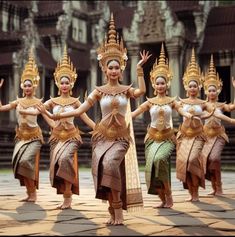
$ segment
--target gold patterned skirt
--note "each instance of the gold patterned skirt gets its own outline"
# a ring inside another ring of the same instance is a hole
[[[121,193],[121,198],[123,202],[123,209],[127,210],[126,209],[126,186],[125,163],[125,155],[129,147],[129,142],[125,140],[118,140],[112,141],[102,138],[98,140],[97,139],[93,140],[92,151],[92,173],[96,194],[96,198],[106,200],[108,200],[108,196],[112,189],[113,189]]]
[[[203,160],[202,153],[201,153],[204,143],[206,140],[202,127],[194,128],[195,129],[189,128],[186,129],[181,127],[177,135],[176,163],[176,176],[179,180],[183,182],[184,186],[184,188],[188,188],[187,185],[186,181],[188,177],[186,177],[190,174],[192,174],[198,177],[199,181],[199,185],[204,188],[205,188],[205,180],[203,164]]]
[[[35,181],[35,186],[38,190],[39,184],[39,170],[40,150],[42,145],[41,140],[37,140],[25,141],[17,140],[14,149],[12,159],[12,161],[14,176],[17,179],[19,179],[21,185],[25,187],[24,178],[27,178]]]
[[[50,181],[52,187],[56,188],[58,194],[63,194],[65,190],[64,180],[72,184],[72,193],[79,195],[79,184],[78,163],[78,159],[77,152],[79,147],[82,142],[80,134],[78,128],[71,128],[67,134],[65,130],[58,130],[54,129],[51,136],[49,140],[50,148]]]

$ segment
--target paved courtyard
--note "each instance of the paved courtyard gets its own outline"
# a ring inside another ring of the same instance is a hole
[[[174,203],[173,209],[153,209],[153,206],[157,204],[159,200],[157,196],[147,194],[144,176],[144,172],[140,172],[144,204],[144,208],[141,212],[132,213],[124,212],[125,221],[123,226],[108,226],[103,223],[108,218],[107,207],[108,204],[94,198],[94,188],[90,170],[84,169],[80,171],[80,196],[73,196],[73,209],[67,210],[56,210],[55,208],[62,200],[62,195],[56,195],[55,189],[50,186],[49,179],[49,172],[45,170],[40,171],[40,185],[38,193],[38,200],[35,204],[19,202],[25,195],[25,188],[20,186],[18,180],[14,180],[12,171],[0,171],[0,235],[29,235],[33,236],[38,235],[75,235],[90,236],[99,235],[122,236],[150,235],[199,236],[229,236],[227,235],[235,236],[235,177],[234,172],[223,172],[222,174],[224,193],[224,197],[211,197],[206,194],[212,190],[208,181],[206,184],[206,190],[200,189],[200,202],[194,203],[184,202],[184,199],[188,197],[187,191],[182,188],[182,185],[176,178],[175,172],[172,172],[172,188]]]

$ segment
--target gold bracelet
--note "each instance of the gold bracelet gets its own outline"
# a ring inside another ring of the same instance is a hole
[[[60,113],[57,113],[53,114],[53,120],[59,120],[60,118]]]
[[[137,67],[137,76],[139,77],[143,77],[144,75],[143,68],[141,67]]]

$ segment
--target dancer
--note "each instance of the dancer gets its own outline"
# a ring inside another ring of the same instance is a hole
[[[130,140],[131,140],[129,127],[125,120],[128,102],[129,97],[136,98],[144,94],[146,90],[142,66],[148,59],[151,55],[147,52],[141,53],[141,59],[137,65],[137,75],[139,88],[134,88],[130,85],[126,86],[119,83],[122,79],[122,75],[125,68],[127,59],[126,50],[123,45],[123,41],[117,37],[113,18],[112,14],[109,27],[108,37],[98,50],[98,56],[99,64],[106,77],[107,84],[98,87],[88,96],[86,101],[76,110],[53,115],[47,112],[45,113],[50,117],[56,119],[60,119],[72,116],[78,116],[93,106],[96,101],[99,101],[101,107],[102,117],[101,121],[97,124],[92,135],[92,172],[96,193],[96,198],[109,201],[109,207],[110,219],[106,222],[107,224],[118,225],[123,224],[123,209],[127,209],[128,202],[133,202],[133,206],[137,204],[138,199],[141,194],[138,189],[133,189],[133,193],[127,199],[126,186],[128,179],[126,182],[125,163],[125,155],[129,147]],[[132,172],[132,167],[130,167],[129,172]]]
[[[23,91],[23,98],[18,98],[14,101],[6,105],[0,105],[0,111],[7,111],[15,109],[18,122],[18,125],[16,129],[15,144],[12,161],[14,176],[17,180],[18,178],[21,186],[26,186],[27,193],[27,197],[20,201],[35,202],[37,198],[36,191],[39,187],[39,171],[40,149],[43,142],[43,138],[41,130],[37,122],[37,114],[29,115],[22,115],[18,112],[23,109],[29,111],[37,111],[36,106],[40,104],[41,100],[35,97],[35,91],[39,83],[40,78],[38,73],[38,69],[34,59],[33,53],[33,49],[31,49],[28,61],[25,66],[24,70],[21,77],[21,82],[20,86]]]
[[[222,185],[221,178],[221,154],[226,142],[229,142],[229,140],[224,127],[221,123],[221,119],[225,119],[224,115],[220,120],[217,114],[221,114],[225,111],[229,112],[235,109],[235,104],[230,104],[222,103],[218,102],[218,96],[222,89],[222,82],[215,68],[213,60],[213,55],[211,55],[210,65],[208,70],[203,81],[203,85],[205,93],[207,97],[207,102],[206,104],[209,110],[216,108],[214,115],[205,121],[204,128],[204,132],[207,138],[202,150],[202,154],[204,167],[205,178],[211,181],[213,191],[208,195],[214,195],[219,196],[223,195]],[[228,117],[227,121],[232,122]]]
[[[50,179],[52,187],[56,188],[58,194],[63,194],[64,202],[57,207],[59,209],[67,209],[71,208],[72,198],[72,194],[76,194],[79,195],[79,186],[78,163],[77,151],[82,141],[79,129],[74,124],[73,119],[75,118],[71,117],[70,118],[57,120],[53,129],[52,130],[49,142],[51,150],[50,155]],[[81,104],[78,98],[72,97],[72,89],[74,86],[77,76],[76,71],[67,53],[67,49],[65,45],[63,56],[61,60],[58,64],[55,70],[54,75],[55,82],[58,89],[59,96],[48,100],[44,104],[47,109],[52,110],[54,114],[56,114],[65,111],[73,111],[78,108]],[[85,113],[80,115],[80,117],[89,127],[93,129],[95,124]]]
[[[191,60],[187,67],[183,77],[183,81],[184,87],[187,93],[188,98],[180,99],[180,103],[184,111],[190,113],[192,117],[185,118],[185,116],[177,134],[176,162],[176,176],[179,180],[183,182],[183,187],[189,190],[190,197],[185,201],[190,201],[194,202],[199,201],[199,197],[198,192],[199,186],[205,189],[205,181],[202,158],[201,153],[202,148],[206,139],[205,135],[203,132],[203,126],[202,119],[205,119],[211,116],[215,110],[209,111],[206,105],[206,101],[197,98],[201,89],[202,85],[202,76],[199,67],[196,62],[194,49],[192,49],[192,53]],[[206,114],[202,112],[205,110]]]

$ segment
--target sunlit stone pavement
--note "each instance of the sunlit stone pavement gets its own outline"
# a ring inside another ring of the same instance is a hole
[[[144,172],[140,172],[144,204],[144,208],[141,212],[129,213],[124,210],[124,217],[125,221],[123,226],[112,226],[103,224],[108,218],[107,208],[108,204],[94,198],[94,188],[90,169],[82,169],[80,172],[80,196],[73,195],[72,209],[68,210],[56,210],[55,207],[62,202],[62,195],[57,195],[55,189],[50,186],[49,179],[49,171],[45,170],[40,171],[40,186],[38,192],[38,200],[35,204],[19,202],[19,200],[25,197],[25,188],[20,186],[18,180],[14,179],[12,171],[0,171],[0,235],[78,235],[87,236],[102,235],[121,236],[149,235],[200,236],[204,236],[235,235],[235,177],[234,172],[222,172],[223,189],[225,194],[224,197],[212,197],[207,195],[211,190],[210,182],[206,182],[206,190],[200,189],[200,202],[196,203],[185,202],[184,199],[188,197],[188,192],[182,188],[182,184],[177,180],[175,172],[172,172],[172,190],[174,202],[173,208],[169,209],[152,209],[159,201],[158,196],[151,195],[147,194],[144,176]]]

